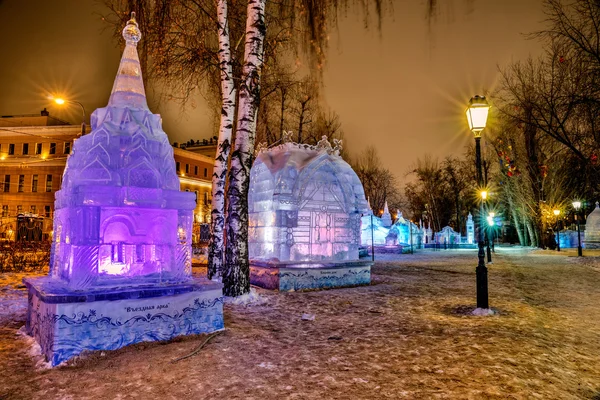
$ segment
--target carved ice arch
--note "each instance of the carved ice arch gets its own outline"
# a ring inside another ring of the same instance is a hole
[[[99,157],[96,156],[93,161],[89,163],[83,168],[79,174],[78,182],[82,182],[112,182],[112,175],[110,171],[102,162]]]
[[[151,165],[148,159],[144,158],[128,167],[126,171],[125,181],[125,185],[130,187],[160,188],[161,181],[159,172]]]
[[[326,153],[320,155],[306,166],[299,174],[296,180],[292,193],[292,198],[297,199],[298,203],[298,209],[303,209],[321,187],[313,184],[318,182],[317,175],[324,174],[335,177],[335,181],[327,182],[328,188],[343,212],[349,212],[352,207],[354,195],[354,188],[346,180],[343,172],[336,162],[332,162],[328,154]],[[331,169],[332,174],[327,174],[326,169]],[[311,187],[311,193],[306,194],[306,190]],[[339,191],[334,189],[339,187]]]

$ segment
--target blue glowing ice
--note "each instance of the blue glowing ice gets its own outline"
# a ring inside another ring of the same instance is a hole
[[[195,194],[187,192],[180,192],[171,145],[162,127],[161,117],[148,109],[136,45],[142,36],[133,18],[123,30],[126,45],[107,107],[95,110],[91,117],[91,133],[76,140],[64,173],[61,188],[56,195],[51,276],[67,283],[70,289],[77,290],[100,286],[134,285],[161,282],[183,282],[191,279],[191,238]]]
[[[299,261],[314,262],[359,260],[358,249],[360,242],[360,231],[361,215],[367,212],[368,208],[361,182],[353,170],[338,154],[340,142],[334,141],[336,147],[332,147],[325,137],[315,147],[288,142],[270,149],[260,149],[250,173],[249,208],[249,253],[252,260],[279,262],[295,262]]]

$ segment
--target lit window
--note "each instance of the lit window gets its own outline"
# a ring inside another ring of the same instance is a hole
[[[8,217],[8,205],[3,205],[2,208],[2,217]]]
[[[37,175],[33,175],[32,180],[32,192],[37,192],[38,190],[38,175],[36,174]]]
[[[24,192],[24,175],[19,175],[18,186],[18,192]]]
[[[117,242],[112,244],[112,262],[115,263],[123,263],[123,260],[124,246],[123,242]]]
[[[144,262],[144,245],[138,244],[136,246],[136,262]]]
[[[36,214],[37,208],[36,210],[36,205],[32,205],[31,204],[30,209],[31,214]]]
[[[52,190],[52,175],[47,175],[46,184],[46,192],[51,192]]]
[[[22,214],[22,205],[17,205],[17,215]]]

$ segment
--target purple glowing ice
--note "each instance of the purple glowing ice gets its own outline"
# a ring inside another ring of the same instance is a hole
[[[191,279],[191,235],[195,197],[194,193],[180,192],[171,145],[161,126],[161,117],[148,109],[136,45],[142,36],[133,17],[123,31],[126,45],[107,107],[95,110],[91,117],[91,133],[76,140],[64,173],[61,190],[56,193],[54,224],[53,250],[50,275],[67,282],[70,288],[76,290],[99,286],[133,285],[161,282],[181,282]]]

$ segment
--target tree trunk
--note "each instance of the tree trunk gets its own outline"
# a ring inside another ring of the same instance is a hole
[[[230,149],[236,100],[236,91],[233,78],[227,10],[227,0],[218,0],[217,9],[218,18],[219,58],[221,85],[222,107],[217,150],[212,178],[212,197],[211,230],[208,259],[208,278],[220,281],[222,277],[222,273],[224,257],[223,228],[224,230],[225,192],[227,166]]]
[[[225,262],[223,272],[224,296],[239,296],[249,292],[248,215],[248,202],[249,176],[252,163],[256,128],[256,119],[260,96],[260,80],[263,61],[263,44],[265,37],[266,29],[264,12],[266,0],[248,0],[246,30],[245,51],[242,80],[240,86],[236,135],[229,173],[227,196],[227,217]]]
[[[298,134],[297,139],[297,143],[302,143],[302,139],[304,120],[304,116],[306,103],[302,102],[301,106],[301,110],[299,118]]]

